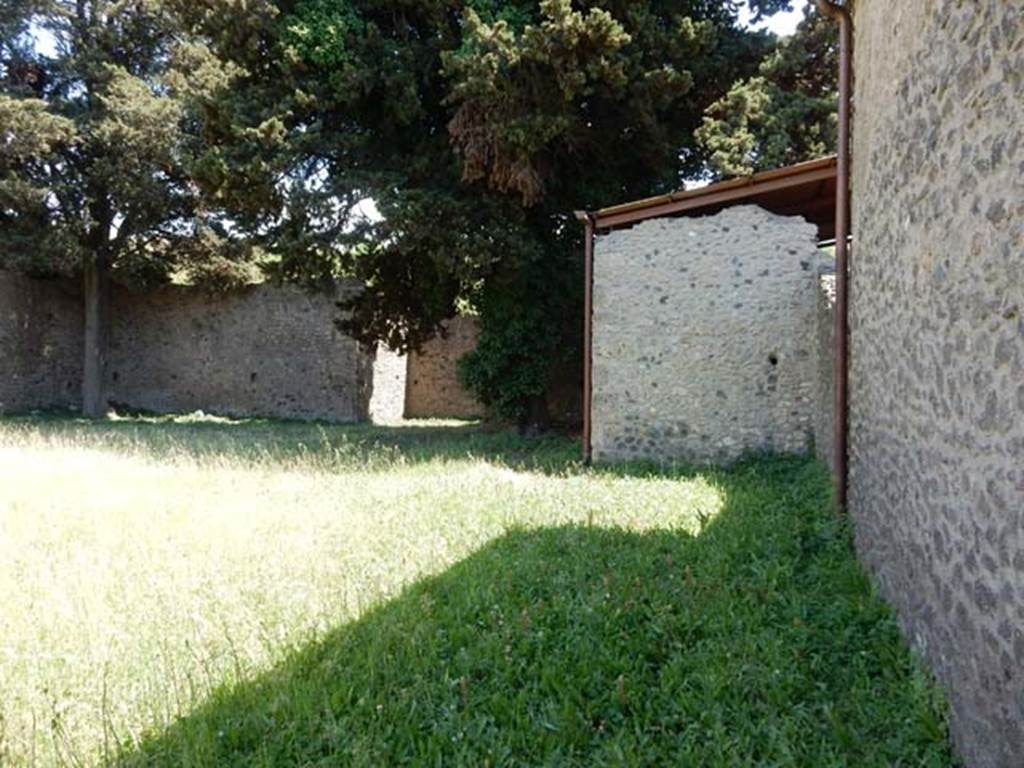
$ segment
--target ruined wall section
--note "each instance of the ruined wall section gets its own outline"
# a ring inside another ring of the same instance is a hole
[[[337,301],[357,287],[351,283],[341,283],[335,293],[311,294],[295,287],[264,284],[222,294],[209,294],[189,287],[169,286],[154,292],[134,293],[125,289],[115,290],[107,372],[107,390],[110,401],[134,408],[163,412],[187,412],[198,410],[234,416],[261,416],[342,422],[366,420],[372,388],[373,358],[336,327]]]
[[[470,316],[457,316],[446,323],[447,335],[433,339],[425,344],[421,351],[410,355],[408,365],[405,412],[406,418],[476,418],[484,415],[485,409],[459,382],[457,371],[458,360],[476,347],[478,335],[476,319]]]
[[[828,271],[818,278],[816,298],[816,319],[815,324],[816,342],[815,359],[816,367],[815,388],[815,406],[813,410],[813,420],[815,455],[834,472],[834,382],[833,377],[834,361],[835,282],[834,265],[828,265]]]
[[[815,322],[816,278],[821,259],[815,226],[799,218],[778,216],[748,204],[700,218],[655,219],[598,237],[595,245],[593,363],[593,450],[598,461],[650,458],[662,461],[723,462],[756,452],[801,452],[809,449],[815,402]]]
[[[371,384],[372,388],[369,406],[369,416],[374,423],[387,424],[401,421],[404,416],[409,356],[396,352],[380,344],[375,352]]]

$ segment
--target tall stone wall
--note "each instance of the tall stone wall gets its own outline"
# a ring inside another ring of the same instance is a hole
[[[889,0],[859,0],[854,4],[856,41],[850,399],[850,507],[860,554],[897,610],[907,635],[924,651],[951,696],[953,737],[969,765],[988,768],[1020,766],[1024,760],[1024,136],[1024,8],[1017,0],[936,0],[894,3]]]
[[[114,292],[107,370],[107,393],[111,402],[159,412],[187,412],[199,409],[232,416],[273,416],[281,418],[318,419],[341,422],[365,420],[372,390],[373,358],[335,327],[336,301],[356,286],[343,282],[336,294],[313,295],[294,287],[264,284],[222,294],[208,294],[189,287],[171,286],[141,295],[121,288]]]
[[[655,219],[598,237],[595,245],[593,359],[593,449],[595,460],[649,458],[698,462],[734,460],[746,453],[763,451],[802,452],[809,446],[815,397],[815,280],[820,262],[816,227],[799,218],[779,217],[755,206],[738,206],[704,218]]]
[[[477,346],[476,318],[460,317],[450,320],[448,336],[430,341],[421,353],[405,356],[380,348],[375,356],[363,353],[355,342],[335,329],[337,295],[311,295],[293,287],[264,284],[222,294],[209,294],[190,287],[172,286],[142,294],[117,286],[113,290],[106,388],[111,404],[161,412],[201,410],[229,415],[346,421],[370,419],[384,424],[406,418],[479,418],[486,410],[458,381],[457,360]],[[74,280],[42,280],[0,271],[0,413],[55,406],[79,408],[83,353],[83,311],[80,285]],[[560,425],[579,422],[579,383],[575,370],[557,371],[549,407]],[[340,294],[357,289],[354,283],[341,283]]]
[[[484,408],[459,382],[457,374],[457,361],[476,347],[478,334],[475,318],[467,316],[454,317],[447,324],[447,335],[427,342],[421,351],[410,355],[408,362],[405,414],[408,418],[475,418],[484,415]]]
[[[74,407],[79,406],[83,359],[83,319],[80,297],[73,282],[64,280],[39,280],[0,271],[0,413],[57,406]]]
[[[294,287],[267,285],[252,286],[224,294],[209,294],[189,287],[171,286],[141,295],[117,286],[112,294],[106,389],[108,400],[117,405],[160,412],[186,412],[198,410],[227,415],[329,420],[339,422],[367,420],[373,395],[380,413],[400,416],[405,380],[395,383],[394,364],[376,363],[382,374],[374,387],[375,358],[335,327],[336,300],[357,287],[352,283],[341,283],[336,294],[311,295]],[[37,280],[0,271],[0,413],[54,406],[77,408],[80,404],[83,352],[83,313],[81,292],[74,281]]]

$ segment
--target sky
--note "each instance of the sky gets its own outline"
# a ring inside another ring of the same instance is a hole
[[[767,29],[780,36],[785,36],[793,33],[797,25],[803,18],[803,10],[810,0],[792,0],[793,12],[782,12],[774,15],[756,25],[749,25],[750,12],[747,8],[741,9],[741,22],[756,29]]]

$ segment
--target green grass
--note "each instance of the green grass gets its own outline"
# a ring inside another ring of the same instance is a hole
[[[0,420],[0,759],[2,765],[235,766],[433,765],[951,766],[941,698],[918,670],[887,609],[875,599],[852,554],[846,527],[831,515],[826,476],[815,462],[789,458],[763,459],[716,471],[581,467],[575,443],[559,438],[531,441],[463,426],[346,427],[168,418],[91,423],[54,416]]]

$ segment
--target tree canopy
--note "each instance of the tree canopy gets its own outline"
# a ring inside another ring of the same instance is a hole
[[[0,12],[0,214],[0,266],[39,273],[85,273],[86,330],[83,410],[94,416],[105,412],[102,390],[107,291],[111,274],[125,282],[147,287],[177,277],[210,286],[224,287],[257,277],[253,244],[231,229],[234,215],[207,184],[211,137],[225,138],[230,132],[222,122],[230,113],[219,107],[242,72],[238,65],[218,57],[197,27],[229,24],[230,2],[193,3],[186,0],[14,0]]]
[[[214,286],[250,278],[255,264],[266,274],[317,288],[345,275],[360,279],[365,291],[346,302],[343,329],[365,342],[409,351],[443,330],[443,322],[461,310],[480,315],[480,346],[463,361],[464,380],[499,416],[522,419],[536,410],[555,368],[579,361],[582,288],[581,232],[571,213],[674,189],[713,168],[725,174],[820,153],[829,143],[812,125],[828,123],[827,88],[814,73],[828,69],[817,31],[804,43],[784,43],[740,25],[736,0],[134,0],[11,0],[0,13],[0,139],[0,260],[19,268],[66,271],[99,264],[127,280],[149,286],[175,274]],[[26,41],[41,29],[56,39],[56,54],[46,57]],[[789,7],[789,0],[751,0],[755,17]],[[359,217],[360,200],[373,199],[381,217]]]
[[[361,278],[367,289],[347,304],[346,330],[362,340],[413,349],[439,331],[444,320],[466,306],[480,314],[481,344],[463,363],[464,378],[501,416],[522,417],[548,386],[550,371],[559,361],[580,359],[581,234],[570,213],[675,188],[707,167],[708,151],[693,138],[707,110],[736,82],[752,76],[775,42],[769,34],[752,32],[738,24],[738,4],[729,0],[609,0],[575,4],[567,0],[412,0],[398,4],[376,0],[299,0],[278,3],[276,67],[252,75],[248,112],[258,111],[259,98],[281,105],[288,183],[278,184],[283,216],[262,231],[268,248],[281,256],[275,270],[283,277],[319,284],[342,272]],[[378,221],[353,221],[352,205],[372,197],[383,217]],[[781,0],[766,0],[754,6],[766,13],[788,5]]]
[[[735,83],[723,97],[710,106],[697,136],[709,153],[712,171],[725,176],[742,175],[786,165],[835,152],[837,139],[838,39],[835,25],[810,5],[794,35],[782,40],[776,49],[761,63],[755,76]]]
[[[131,2],[37,0],[13,4],[0,18],[5,34],[0,63],[0,131],[5,147],[0,163],[0,258],[6,266],[45,272],[66,272],[100,260],[127,282],[143,284],[165,281],[178,271],[194,281],[222,284],[251,278],[252,249],[229,233],[227,212],[204,194],[201,175],[208,118],[239,73],[216,56],[202,39],[190,34],[189,17],[175,3],[149,0]],[[50,38],[54,51],[44,53],[31,44],[29,32]]]

